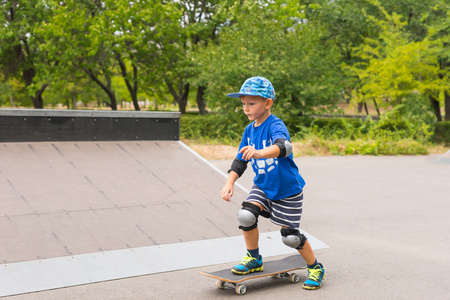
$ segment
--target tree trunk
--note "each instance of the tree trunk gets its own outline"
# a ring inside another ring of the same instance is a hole
[[[367,116],[368,114],[369,116],[368,106],[367,108],[367,104],[368,103],[364,102],[364,108]]]
[[[72,94],[72,109],[77,109],[77,99],[76,94]]]
[[[36,92],[34,96],[30,96],[31,99],[35,108],[38,109],[43,109],[44,106],[43,101],[42,95],[48,85],[49,84],[43,84],[39,90],[37,91]]]
[[[30,96],[31,99],[34,107],[36,109],[43,109],[43,99],[41,95],[36,95],[38,96]]]
[[[119,53],[116,53],[116,58],[119,64],[121,70],[122,76],[126,84],[128,90],[130,94],[134,107],[136,111],[140,111],[140,109],[137,97],[138,86],[137,79],[137,72],[138,74],[137,67],[133,64],[132,63],[133,75],[133,84],[131,83],[129,79],[128,79],[126,66],[121,57]]]
[[[430,100],[436,116],[438,122],[440,122],[442,121],[442,117],[441,114],[439,101],[433,96],[430,96]]]
[[[204,98],[204,93],[206,89],[207,88],[203,86],[199,86],[197,91],[197,95],[196,100],[200,115],[204,115],[207,114],[206,108],[206,104]]]
[[[352,89],[350,88],[345,88],[344,90],[344,94],[347,94],[348,96],[346,100],[346,103],[349,104],[350,104],[351,99],[352,95]]]
[[[361,113],[363,108],[363,102],[358,102],[358,106],[357,111],[359,113]]]
[[[374,97],[373,101],[377,112],[378,116],[380,116],[380,113],[376,99]]]
[[[186,113],[186,109],[188,100],[189,90],[189,84],[185,84],[184,86],[184,90],[182,96],[180,103],[179,101],[180,111],[183,115],[184,114]]]
[[[30,98],[33,104],[34,108],[38,109],[42,109],[44,105],[43,104],[43,100],[42,95],[48,85],[49,84],[43,84],[39,90],[35,92],[35,94],[30,96]],[[25,82],[26,87],[30,86],[33,82],[33,80],[35,76],[35,71],[33,68],[29,68],[24,70],[23,69],[22,76]]]
[[[111,80],[110,76],[106,75],[105,76],[106,80],[106,84],[100,81],[90,68],[88,69],[84,69],[84,70],[94,82],[98,84],[108,95],[110,99],[111,103],[104,102],[113,110],[117,110],[117,102],[116,98],[115,93],[111,86]]]
[[[175,102],[178,103],[179,107],[179,111],[183,114],[187,113],[186,112],[186,109],[189,91],[189,85],[188,83],[183,85],[182,81],[179,82],[178,87],[178,91],[175,91],[174,87],[173,86],[168,80],[169,79],[165,79],[167,85],[173,97]]]
[[[28,67],[22,70],[22,78],[24,79],[26,87],[32,85],[36,72],[34,69],[33,61],[29,58],[30,56],[30,51],[26,39],[21,40],[24,44],[24,50],[21,44],[14,46],[14,51],[16,58],[17,63],[21,64],[24,63]],[[31,101],[36,109],[42,109],[44,105],[42,95],[48,85],[49,84],[43,84],[39,90],[35,92],[35,94],[30,96]],[[14,10],[11,8],[11,21],[12,23]],[[28,56],[28,61],[26,60]]]
[[[450,121],[450,94],[447,92],[445,92],[445,121]]]

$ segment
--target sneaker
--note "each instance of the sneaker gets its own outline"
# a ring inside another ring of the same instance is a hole
[[[318,289],[322,286],[323,279],[325,278],[325,269],[324,269],[322,264],[320,263],[313,268],[308,268],[308,278],[304,283],[302,287],[305,289],[309,290],[313,290]]]
[[[248,253],[247,254],[239,263],[239,264],[235,265],[231,270],[234,274],[243,275],[248,274],[254,272],[258,272],[263,271],[263,267],[262,256],[261,256],[257,259],[253,257]]]

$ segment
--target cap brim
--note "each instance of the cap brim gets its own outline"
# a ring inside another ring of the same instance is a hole
[[[239,93],[231,93],[226,95],[229,97],[238,98],[239,98],[239,97],[248,95],[249,94]]]

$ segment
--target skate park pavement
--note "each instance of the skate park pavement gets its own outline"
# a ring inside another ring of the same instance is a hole
[[[301,284],[292,284],[287,281],[269,278],[256,279],[247,283],[246,299],[266,299],[270,298],[289,299],[296,297],[303,299],[450,299],[450,286],[448,282],[450,275],[450,156],[438,155],[422,156],[385,156],[381,157],[363,156],[304,157],[294,159],[307,183],[304,194],[304,207],[301,228],[327,244],[329,248],[315,251],[318,259],[326,267],[326,276],[322,289],[315,291],[302,290]],[[228,299],[238,297],[232,289],[218,290],[213,279],[200,275],[200,271],[214,271],[233,265],[226,263],[101,282],[5,297],[3,299]],[[202,187],[212,202],[221,207],[220,190],[215,183],[214,191],[209,191],[207,187]],[[252,185],[252,171],[250,167],[238,182],[248,190]],[[217,169],[227,172],[232,160],[216,160],[211,162]],[[235,234],[236,220],[231,218],[223,223],[234,229],[222,228],[231,236]],[[239,207],[242,196],[236,195],[229,206],[234,210]],[[266,220],[260,220],[264,228],[275,230]],[[306,271],[300,271],[300,283],[306,279]],[[280,238],[272,243],[282,243]],[[184,249],[179,247],[180,256]],[[270,260],[282,257],[268,257]],[[202,233],[192,233],[201,237]],[[264,248],[260,252],[264,257]]]

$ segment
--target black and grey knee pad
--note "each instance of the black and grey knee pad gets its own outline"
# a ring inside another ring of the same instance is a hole
[[[242,204],[242,208],[238,211],[237,218],[240,225],[241,226],[238,227],[244,231],[249,231],[256,228],[257,227],[258,217],[261,211],[260,209],[257,205],[247,202],[243,202]]]
[[[297,249],[303,249],[304,244],[307,240],[306,236],[300,233],[301,232],[297,229],[289,228],[282,228],[281,230],[282,240],[284,244],[290,247]]]

